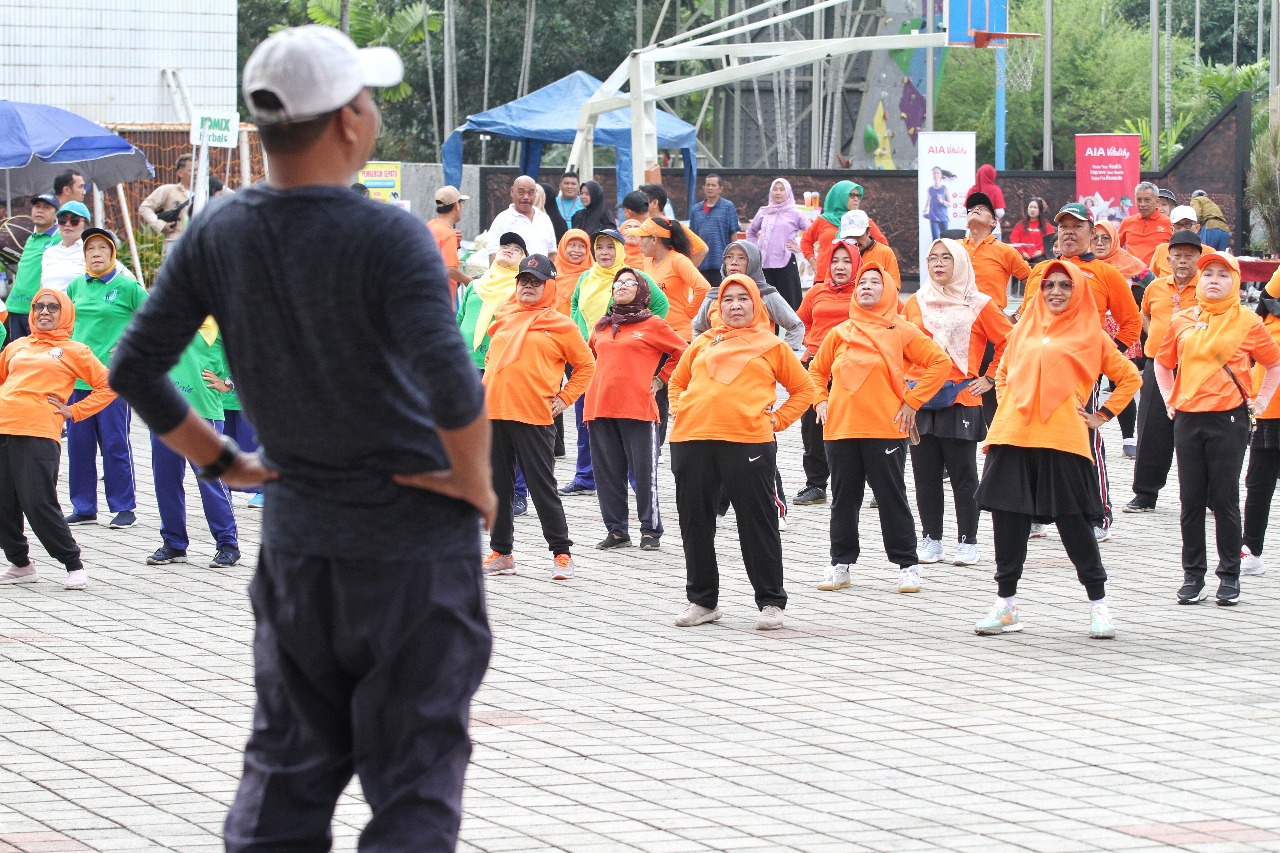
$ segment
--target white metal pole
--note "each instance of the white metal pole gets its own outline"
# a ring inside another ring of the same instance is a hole
[[[1054,162],[1052,117],[1053,113],[1053,82],[1052,78],[1053,66],[1053,17],[1054,13],[1053,0],[1045,0],[1043,83],[1043,113],[1042,168],[1046,171],[1052,171]]]
[[[926,109],[924,127],[925,131],[934,131],[934,114],[935,50],[930,46],[926,52],[926,74],[925,87]],[[927,4],[926,13],[926,32],[931,35],[934,30],[934,18],[932,4]]]
[[[1197,67],[1201,64],[1201,56],[1200,52],[1201,44],[1201,0],[1195,0],[1194,17],[1194,30],[1195,52],[1194,62]]]
[[[1160,41],[1159,18],[1159,0],[1150,0],[1151,72],[1150,95],[1151,102],[1149,135],[1150,157],[1150,168],[1153,172],[1159,169],[1159,53]]]
[[[138,251],[123,184],[118,184],[116,189],[131,255],[135,275],[139,283],[145,287],[146,283],[142,275]]]

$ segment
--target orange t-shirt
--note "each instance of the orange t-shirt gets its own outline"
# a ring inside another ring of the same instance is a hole
[[[661,318],[654,316],[637,323],[620,325],[615,336],[611,327],[592,332],[589,346],[596,359],[596,373],[586,392],[583,413],[584,423],[599,418],[614,418],[658,422],[659,413],[652,389],[652,380],[655,375],[667,382],[688,344]],[[658,365],[664,354],[670,356],[659,372]]]
[[[860,253],[862,265],[873,261],[879,263],[893,279],[896,286],[900,292],[902,285],[899,264],[896,254],[887,244],[881,242],[873,237],[875,241],[870,248]]]
[[[850,304],[853,299],[856,286],[852,282],[840,291],[833,289],[826,281],[821,281],[804,294],[801,304],[797,310],[797,315],[805,325],[804,339],[810,358],[815,355],[829,333],[837,326],[850,318]]]
[[[1008,285],[1010,277],[1025,280],[1030,275],[1031,269],[1025,258],[1011,245],[1000,241],[993,234],[976,243],[967,236],[962,242],[969,253],[977,285],[980,291],[991,298],[1002,312],[1008,306]]]
[[[1149,319],[1149,327],[1143,353],[1150,358],[1155,358],[1167,332],[1173,316],[1184,308],[1196,304],[1196,290],[1199,279],[1198,271],[1188,284],[1180,288],[1175,288],[1175,283],[1171,275],[1155,279],[1145,288],[1141,308],[1141,314]]]
[[[1008,335],[1012,329],[1012,324],[1002,310],[996,306],[995,300],[991,300],[983,307],[972,326],[968,351],[968,374],[963,373],[949,356],[950,373],[945,379],[956,382],[977,378],[987,343],[991,342],[994,347],[993,359],[984,375],[994,380],[1004,352]],[[913,294],[908,300],[902,313],[904,317],[919,328],[927,336],[932,337],[931,333],[926,329],[916,296]],[[964,406],[982,406],[982,396],[973,394],[966,388],[956,398],[956,404]],[[920,380],[924,374],[922,369],[908,365],[906,375],[909,380]]]
[[[84,381],[93,389],[87,397],[71,406],[73,420],[80,421],[99,412],[118,396],[108,387],[108,370],[86,344],[70,341],[46,342],[28,336],[12,341],[0,354],[0,435],[29,436],[60,441],[65,420],[45,397],[52,395],[64,401],[69,400],[78,378]]]
[[[1275,419],[1280,418],[1280,393],[1276,393],[1268,407],[1263,413],[1257,416],[1260,419]],[[1280,317],[1272,315],[1264,320],[1264,326],[1273,339],[1280,343]],[[1273,298],[1280,297],[1280,270],[1279,268],[1265,287],[1266,296]],[[1252,391],[1255,397],[1260,392],[1265,370],[1261,365],[1254,365],[1252,378],[1253,382]]]
[[[646,258],[644,270],[664,292],[670,304],[666,321],[684,340],[689,341],[693,339],[692,320],[697,314],[707,293],[710,289],[710,285],[687,256],[675,251],[670,251],[661,263],[655,264],[652,259]]]
[[[1101,325],[1109,311],[1119,328],[1114,338],[1127,349],[1140,338],[1142,329],[1140,313],[1129,283],[1116,269],[1105,262],[1091,257],[1088,261],[1077,257],[1060,259],[1072,263],[1080,269],[1088,282],[1098,311]],[[1040,283],[1045,267],[1052,262],[1047,260],[1032,270],[1026,282],[1024,303],[1038,295]]]
[[[914,388],[892,389],[889,367],[882,362],[876,364],[857,392],[850,392],[838,380],[832,381],[832,366],[847,344],[841,334],[829,334],[810,363],[809,373],[816,392],[815,404],[824,400],[829,403],[823,434],[824,440],[861,439],[900,439],[908,436],[894,426],[893,421],[904,401],[917,410],[941,389],[946,380],[951,360],[937,344],[910,324],[900,325],[904,340],[903,349],[904,362],[918,371],[920,380]]]
[[[555,314],[560,321],[550,330],[531,330],[526,337],[519,358],[501,370],[489,369],[497,364],[509,341],[500,328],[492,335],[483,378],[488,415],[491,420],[506,420],[538,425],[549,425],[554,421],[549,407],[551,398],[557,395],[569,407],[585,392],[595,371],[594,360],[575,323],[562,315]],[[574,368],[568,383],[561,388],[566,362]]]
[[[1024,422],[1022,413],[1004,397],[1007,362],[1003,360],[996,376],[998,398],[1001,402],[994,417],[984,446],[1007,445],[1031,448],[1045,448],[1072,453],[1092,459],[1087,425],[1076,408],[1087,404],[1096,380],[1089,378],[1082,380],[1074,395],[1067,398],[1042,424],[1034,413],[1029,424]],[[1101,371],[1115,383],[1116,387],[1105,404],[1105,408],[1114,415],[1123,410],[1141,388],[1141,378],[1135,366],[1119,350],[1105,349]]]
[[[1267,367],[1280,362],[1280,347],[1264,326],[1262,318],[1250,314],[1253,320],[1241,345],[1225,366],[1235,377],[1235,383],[1225,370],[1219,370],[1210,375],[1188,400],[1180,387],[1181,373],[1176,376],[1170,401],[1177,410],[1187,412],[1215,412],[1230,411],[1246,404],[1237,381],[1247,394],[1251,391],[1250,372],[1253,362]],[[1167,368],[1174,369],[1179,361],[1182,340],[1197,326],[1198,305],[1175,314],[1156,356],[1158,363]]]
[[[703,356],[714,341],[709,335],[702,335],[685,350],[668,384],[672,422],[670,441],[714,440],[741,443],[765,443],[773,440],[775,431],[766,411],[772,407],[780,432],[789,427],[810,405],[815,393],[806,371],[789,347],[779,339],[777,346],[750,361],[729,385],[713,379],[708,374]],[[788,390],[789,398],[778,407],[776,386],[780,383]]]
[[[1172,235],[1172,223],[1168,216],[1156,210],[1149,218],[1134,214],[1124,219],[1119,226],[1117,237],[1120,246],[1136,256],[1150,267],[1155,251],[1160,244],[1167,244]]]
[[[460,240],[455,230],[454,226],[438,218],[431,218],[426,224],[438,246],[446,269],[460,266],[459,252]],[[457,287],[458,283],[449,275],[448,280],[451,304],[455,304]]]
[[[802,254],[807,258],[814,258],[815,268],[815,283],[827,280],[834,240],[839,232],[838,228],[819,215],[802,234],[801,245]]]

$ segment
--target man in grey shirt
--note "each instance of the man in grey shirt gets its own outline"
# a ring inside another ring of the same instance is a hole
[[[480,566],[479,522],[494,519],[489,430],[481,385],[453,319],[445,270],[434,240],[415,218],[396,208],[360,198],[349,189],[350,175],[370,158],[380,117],[369,87],[395,85],[403,74],[399,57],[385,46],[361,51],[332,28],[311,26],[280,32],[257,47],[242,72],[243,90],[270,160],[270,180],[214,202],[194,217],[163,267],[151,296],[120,342],[112,363],[111,383],[165,443],[200,467],[199,474],[239,488],[263,483],[266,497],[261,556],[250,590],[256,621],[254,656],[257,705],[240,786],[225,825],[226,850],[329,850],[333,808],[353,773],[358,774],[373,815],[361,838],[362,850],[451,850],[456,845],[464,774],[470,752],[469,703],[486,669],[491,648]],[[244,454],[189,409],[165,375],[209,314],[218,322],[245,414],[258,430],[263,456]]]

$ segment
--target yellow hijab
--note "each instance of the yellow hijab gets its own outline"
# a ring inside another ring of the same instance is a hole
[[[213,346],[219,334],[219,328],[216,322],[212,316],[208,316],[199,328],[198,332],[205,341],[208,346]]]
[[[626,264],[625,244],[610,234],[601,233],[596,235],[590,246],[593,259],[596,255],[595,245],[603,237],[615,242],[616,250],[614,262],[608,267],[602,267],[597,260],[585,274],[578,284],[578,311],[585,321],[588,329],[592,329],[595,325],[607,312],[612,296],[612,285],[617,274]]]
[[[482,303],[474,330],[471,345],[472,350],[478,349],[482,344],[490,326],[499,309],[514,295],[519,267],[509,268],[498,263],[497,256],[487,271],[470,284]]]

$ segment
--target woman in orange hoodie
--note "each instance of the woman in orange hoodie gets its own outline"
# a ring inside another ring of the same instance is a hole
[[[944,384],[951,364],[945,352],[927,336],[898,314],[897,290],[881,263],[869,262],[861,267],[846,321],[829,333],[808,367],[817,394],[814,408],[818,422],[823,425],[827,457],[831,466],[832,497],[830,527],[832,561],[818,590],[837,590],[850,586],[850,569],[860,556],[858,519],[866,484],[870,484],[878,509],[887,557],[900,567],[898,592],[915,593],[921,589],[913,519],[906,495],[905,471],[908,435],[914,432],[917,412]],[[904,362],[919,371],[919,381],[909,390],[904,375]]]
[[[59,504],[57,486],[62,433],[65,422],[82,420],[101,411],[117,397],[107,384],[107,370],[86,344],[70,341],[75,315],[72,302],[64,293],[45,288],[38,291],[31,303],[31,335],[14,341],[0,353],[0,545],[10,565],[0,577],[0,584],[29,583],[39,579],[23,529],[23,515],[48,553],[66,567],[65,589],[85,589],[88,577],[80,557],[80,549],[72,535]],[[89,395],[72,406],[67,404],[78,378],[91,386]]]
[[[555,282],[557,293],[556,309],[566,316],[570,316],[572,299],[579,280],[584,273],[592,267],[593,260],[590,248],[590,237],[586,232],[579,229],[569,229],[560,239],[555,260],[557,275]]]
[[[1280,400],[1273,395],[1270,405],[1257,415],[1250,445],[1248,466],[1245,477],[1246,493],[1244,508],[1243,545],[1241,551],[1241,576],[1255,576],[1265,574],[1265,567],[1262,557],[1270,510],[1277,483],[1280,479]],[[1280,270],[1276,271],[1261,294],[1257,311],[1272,339],[1280,343]],[[1252,371],[1252,387],[1255,397],[1261,393],[1267,370],[1260,365],[1255,365]]]
[[[1173,421],[1181,510],[1183,583],[1177,594],[1179,604],[1194,604],[1205,599],[1207,566],[1205,523],[1206,508],[1213,509],[1218,553],[1216,604],[1231,607],[1239,600],[1242,535],[1238,484],[1250,433],[1250,415],[1266,412],[1280,382],[1280,349],[1260,317],[1240,305],[1240,264],[1232,255],[1210,251],[1199,258],[1200,279],[1196,291],[1196,304],[1175,314],[1156,356],[1155,376]],[[1256,398],[1252,397],[1250,366],[1255,363],[1265,368]]]
[[[720,284],[719,315],[714,326],[694,341],[681,358],[670,380],[672,469],[686,562],[688,607],[674,622],[682,628],[719,620],[719,579],[715,543],[717,508],[722,485],[734,507],[744,563],[760,613],[757,630],[781,629],[787,597],[783,587],[782,551],[774,497],[775,433],[786,429],[808,407],[815,391],[796,355],[776,334],[755,282],[745,275],[730,275]],[[779,382],[787,389],[788,399],[778,406],[776,389]]]
[[[1056,259],[1044,265],[1040,290],[1023,308],[1022,318],[1011,334],[995,380],[999,404],[987,437],[988,456],[977,494],[979,506],[992,512],[998,597],[989,615],[974,626],[978,635],[1021,631],[1016,604],[1017,585],[1023,571],[1032,522],[1055,521],[1063,544],[1090,601],[1090,637],[1104,639],[1115,635],[1105,596],[1106,577],[1091,519],[1101,511],[1101,498],[1093,471],[1089,430],[1096,430],[1129,402],[1142,384],[1136,369],[1101,328],[1091,290],[1079,266]],[[1105,374],[1117,384],[1106,405],[1091,414],[1085,408],[1098,377]]]
[[[597,496],[608,535],[596,547],[605,550],[629,546],[627,480],[628,469],[634,476],[642,550],[658,550],[663,530],[658,504],[657,476],[659,411],[654,395],[669,379],[687,345],[664,320],[650,311],[651,287],[646,277],[626,266],[615,275],[608,312],[596,323],[588,344],[596,360],[596,373],[586,392],[583,419],[588,424]]]
[[[996,302],[978,289],[969,253],[961,243],[943,238],[933,242],[926,259],[928,277],[922,280],[919,291],[908,299],[902,314],[942,347],[949,357],[950,371],[942,391],[925,403],[916,420],[921,442],[911,448],[912,466],[922,530],[919,558],[923,565],[944,560],[942,537],[944,517],[944,469],[949,474],[957,518],[957,546],[951,561],[958,566],[974,565],[978,561],[977,538],[979,511],[975,495],[978,483],[976,458],[977,444],[987,436],[981,396],[995,387],[995,377],[1012,325]],[[989,342],[994,352],[985,374],[979,369]],[[919,368],[907,368],[908,383],[921,379]]]
[[[858,247],[853,239],[835,241],[829,257],[827,279],[819,281],[805,294],[797,313],[805,328],[804,341],[807,351],[806,364],[814,356],[829,333],[848,318],[853,299],[855,275],[862,263]],[[805,410],[801,420],[803,451],[802,462],[807,484],[792,500],[797,505],[814,505],[827,502],[826,490],[830,473],[825,453],[822,425],[817,421],[814,410]],[[892,282],[895,295],[899,282]]]
[[[553,420],[584,392],[594,373],[594,361],[575,323],[556,310],[555,267],[545,255],[533,254],[520,262],[513,299],[500,308],[488,332],[491,339],[483,381],[486,391],[486,405],[492,425],[492,464],[494,488],[499,498],[498,512],[490,534],[491,554],[483,561],[486,576],[515,574],[512,501],[517,461],[523,471],[545,538],[553,554],[552,579],[563,580],[574,576],[567,523],[556,486],[553,451],[555,435]],[[566,364],[573,366],[572,378],[561,388]]]

